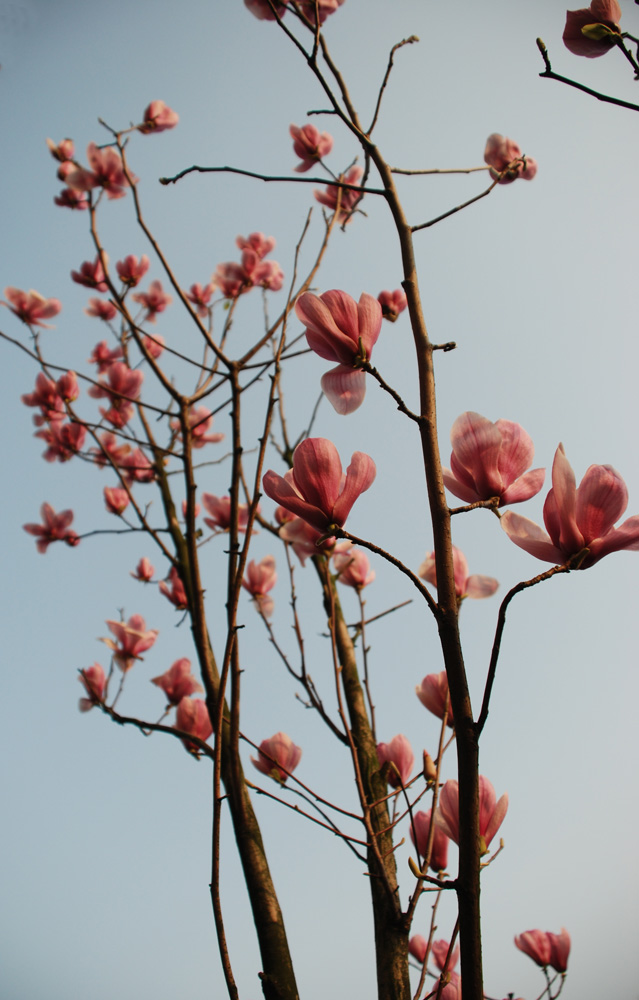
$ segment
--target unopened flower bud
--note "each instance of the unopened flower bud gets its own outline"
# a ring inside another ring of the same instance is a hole
[[[424,777],[427,782],[436,780],[437,774],[437,770],[434,762],[428,752],[424,750],[423,753],[423,771]]]

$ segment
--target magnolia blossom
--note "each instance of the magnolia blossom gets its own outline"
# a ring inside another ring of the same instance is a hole
[[[177,706],[175,729],[181,730],[206,742],[212,734],[213,730],[206,704],[203,700],[186,697],[182,697]],[[187,750],[194,753],[198,753],[198,746],[184,739],[184,744]]]
[[[203,691],[202,687],[191,672],[191,661],[185,657],[176,661],[163,675],[153,678],[151,682],[162,689],[171,705],[177,705],[180,701],[194,693]]]
[[[399,314],[407,308],[407,299],[403,289],[397,289],[394,291],[382,291],[378,296],[378,301],[381,307],[383,317],[390,322],[395,322]]]
[[[86,427],[82,424],[75,422],[65,422],[57,420],[46,427],[36,432],[34,436],[46,441],[47,447],[43,454],[44,459],[49,462],[57,461],[62,462],[68,461],[82,450],[86,436]]]
[[[101,149],[94,143],[90,143],[87,148],[87,157],[91,170],[80,167],[68,175],[67,182],[70,187],[84,191],[88,191],[100,186],[104,190],[108,198],[112,200],[124,197],[129,182],[124,172],[122,161],[119,153],[112,147]]]
[[[100,447],[92,448],[91,451],[94,463],[102,468],[111,463],[118,468],[131,451],[130,445],[126,444],[118,445],[118,440],[114,434],[109,431],[102,433],[99,439],[99,443]]]
[[[273,21],[277,19],[273,11],[274,7],[279,17],[283,17],[286,10],[285,4],[276,0],[271,4],[266,0],[244,0],[245,5],[252,14],[259,19]]]
[[[107,322],[111,321],[117,316],[118,311],[111,301],[102,300],[102,299],[93,298],[89,300],[89,306],[84,311],[88,316],[95,317]],[[122,349],[118,348],[116,354],[118,357],[122,355]],[[101,342],[106,345],[106,341]]]
[[[21,401],[27,406],[40,408],[42,414],[34,416],[34,423],[39,426],[46,422],[62,420],[67,416],[63,398],[57,383],[47,377],[43,372],[39,372],[36,377],[35,388],[34,392],[21,395]]]
[[[92,666],[82,670],[78,678],[86,690],[88,697],[80,698],[78,706],[81,712],[87,712],[96,705],[104,701],[106,690],[106,676],[104,670],[101,665],[96,662]]]
[[[216,286],[213,280],[204,286],[198,283],[192,284],[188,293],[186,293],[186,298],[196,307],[198,315],[202,318],[206,318],[209,313],[209,304]]]
[[[119,467],[124,479],[129,485],[134,482],[143,483],[149,483],[155,480],[156,476],[156,472],[153,460],[146,455],[139,447],[132,451],[129,449],[122,457],[119,462]]]
[[[155,322],[157,315],[165,310],[172,301],[172,296],[164,292],[162,284],[158,279],[151,282],[147,292],[143,293],[137,293],[133,295],[133,300],[141,304],[146,310],[145,321]]]
[[[419,854],[425,858],[431,826],[431,809],[427,811],[419,811],[414,814],[410,829],[410,836]],[[446,870],[448,862],[449,839],[445,832],[439,827],[436,818],[434,824],[435,829],[429,866],[433,871],[437,872]]]
[[[508,809],[508,795],[504,794],[497,802],[494,787],[488,779],[479,775],[479,826],[481,850],[482,855],[487,853],[490,844],[501,825]],[[436,815],[436,821],[444,833],[459,845],[459,789],[457,780],[449,780],[444,785],[440,794],[438,811]]]
[[[64,163],[73,160],[75,149],[73,140],[67,138],[60,141],[57,145],[50,139],[45,140],[52,156],[59,162]]]
[[[309,124],[299,127],[291,124],[288,131],[293,139],[293,148],[296,155],[302,160],[294,169],[297,172],[306,172],[331,152],[333,145],[333,137],[327,132],[320,133],[316,126]]]
[[[466,412],[456,419],[451,430],[452,453],[450,469],[442,469],[445,486],[456,496],[468,503],[473,503],[499,497],[499,507],[529,499],[541,490],[545,476],[545,469],[537,469],[526,472],[534,456],[534,447],[530,437],[519,424],[501,419],[494,423],[475,412]]]
[[[345,224],[351,220],[356,206],[363,196],[358,186],[364,172],[360,166],[353,166],[342,178],[344,184],[352,186],[348,187],[340,187],[335,184],[328,184],[324,191],[314,191],[314,198],[333,212],[337,209],[338,200],[340,205],[338,220],[341,224]]]
[[[613,526],[627,508],[628,494],[625,482],[614,468],[608,465],[590,465],[577,489],[574,472],[560,443],[555,455],[552,472],[552,487],[544,502],[543,516],[547,532],[527,518],[508,512],[501,517],[501,525],[513,542],[537,558],[560,565],[583,552],[584,556],[577,568],[586,569],[608,554],[622,549],[639,550],[639,515],[629,517],[618,529]]]
[[[545,932],[538,930],[529,930],[514,938],[514,942],[517,948],[533,959],[535,963],[544,968],[549,965],[561,974],[566,972],[571,943],[570,935],[563,927],[559,935],[549,932]]]
[[[28,292],[12,287],[4,288],[4,294],[9,301],[3,303],[21,320],[27,325],[45,328],[51,328],[50,324],[42,322],[43,319],[51,318],[59,313],[62,308],[60,301],[54,298],[46,299],[33,289]]]
[[[621,36],[621,31],[618,23],[621,18],[622,11],[617,0],[593,0],[589,8],[566,12],[566,23],[563,35],[564,44],[574,54],[590,58],[602,56],[616,45]]]
[[[362,294],[358,303],[344,291],[330,290],[319,296],[307,292],[300,296],[295,307],[296,315],[306,327],[306,338],[310,348],[322,358],[340,363],[321,378],[321,388],[337,412],[344,415],[353,412],[362,404],[365,393],[365,374],[359,366],[370,359],[373,347],[381,332],[382,310],[378,301],[366,293]]]
[[[123,351],[121,347],[109,349],[106,339],[96,344],[91,355],[87,360],[89,363],[93,363],[97,365],[98,374],[104,374],[114,362],[123,357]],[[101,300],[91,300],[96,302]],[[105,305],[110,305],[110,303],[105,303]]]
[[[218,497],[208,493],[203,493],[201,498],[204,506],[212,517],[204,518],[204,523],[214,531],[224,531],[229,530],[231,523],[231,496]],[[238,504],[237,530],[245,533],[248,522],[249,510],[249,504]]]
[[[270,738],[261,742],[257,758],[251,758],[252,763],[258,770],[283,784],[298,765],[302,755],[301,747],[295,745],[287,734],[279,732]]]
[[[144,112],[142,124],[138,126],[138,131],[144,134],[148,134],[154,132],[158,133],[175,127],[178,123],[179,119],[179,115],[160,100],[155,100],[150,103]]]
[[[147,272],[151,263],[147,255],[142,255],[139,259],[134,255],[129,255],[121,261],[116,262],[116,269],[121,281],[131,287],[135,287]]]
[[[460,950],[459,946],[455,947],[451,953],[448,963],[446,963],[450,946],[449,942],[443,939],[432,942],[431,949],[431,953],[436,965],[442,973],[445,969],[452,971],[459,960]]]
[[[416,687],[416,693],[419,699],[426,708],[438,718],[443,719],[447,705],[447,725],[452,728],[454,724],[450,702],[447,676],[445,670],[437,674],[430,674],[425,677],[420,685]]]
[[[287,519],[280,519],[277,513],[285,510],[280,506],[276,512],[276,517],[281,525],[279,532],[280,538],[291,545],[302,566],[305,566],[305,559],[322,553],[327,554],[333,550],[336,540],[334,536],[326,538],[325,533],[321,532],[301,518],[291,514],[286,510]]]
[[[62,190],[59,195],[54,197],[54,203],[60,207],[66,207],[75,210],[87,210],[89,206],[88,196],[82,191],[67,187]]]
[[[421,935],[414,935],[410,938],[408,948],[409,954],[421,964],[424,962],[428,945],[426,939]]]
[[[73,520],[74,515],[72,510],[63,510],[58,515],[48,503],[43,503],[40,509],[42,524],[30,523],[23,525],[23,530],[37,538],[36,546],[38,551],[43,554],[47,551],[48,545],[55,541],[64,541],[72,547],[78,545],[80,540],[76,532],[68,529]]]
[[[375,580],[375,571],[370,570],[370,564],[367,556],[363,550],[357,548],[348,540],[343,540],[336,545],[333,556],[333,564],[338,576],[339,582],[352,587],[359,591]]]
[[[142,659],[141,654],[150,648],[155,642],[158,634],[158,630],[147,630],[144,618],[137,614],[130,617],[128,622],[111,620],[106,621],[107,626],[116,638],[117,642],[107,636],[100,639],[113,651],[113,658],[122,672],[127,672],[134,664],[136,660]]]
[[[179,610],[185,610],[188,606],[187,596],[183,582],[176,567],[172,566],[168,576],[168,581],[161,581],[158,586],[161,593]]]
[[[484,153],[484,159],[490,168],[490,174],[493,179],[499,178],[499,184],[508,184],[520,177],[530,180],[534,178],[537,172],[538,166],[535,160],[523,154],[519,145],[513,140],[498,133],[493,133],[488,137]]]
[[[256,253],[260,260],[269,254],[276,246],[276,241],[274,237],[266,237],[264,233],[255,231],[257,232],[250,233],[248,237],[238,235],[235,242],[237,247],[241,250],[250,250]]]
[[[389,744],[379,743],[376,748],[378,760],[381,766],[388,762],[390,766],[387,772],[386,782],[393,788],[399,788],[409,783],[414,763],[414,756],[409,740],[402,734],[397,734]]]
[[[130,369],[124,362],[116,361],[107,369],[107,381],[100,381],[89,389],[88,394],[93,398],[108,398],[111,404],[109,409],[100,408],[100,412],[104,418],[118,428],[125,426],[133,415],[134,411],[133,401],[138,398],[144,376],[143,371]]]
[[[243,250],[241,263],[231,262],[226,262],[217,266],[213,279],[225,298],[233,299],[249,291],[252,287],[261,286],[272,291],[279,291],[283,285],[284,275],[278,262],[267,260],[263,260],[258,252],[251,248]]]
[[[106,507],[109,512],[117,515],[121,515],[130,503],[130,497],[127,490],[121,487],[105,487],[103,492]]]
[[[293,466],[283,478],[270,470],[263,476],[263,487],[266,495],[323,533],[333,525],[343,526],[356,499],[371,486],[376,474],[375,464],[370,456],[360,452],[355,452],[343,478],[342,465],[335,445],[324,438],[307,438],[296,447],[293,457]]]
[[[476,574],[469,576],[466,558],[459,548],[452,546],[454,579],[456,592],[458,599],[462,600],[467,597],[477,599],[487,598],[496,592],[499,586],[498,580],[487,576]],[[435,558],[435,551],[427,552],[425,559],[418,569],[418,576],[433,586],[437,588],[437,580]]]
[[[155,336],[147,335],[142,338],[142,346],[147,353],[151,358],[156,359],[163,353],[165,346],[165,342],[163,337],[157,334],[153,335]]]
[[[191,434],[191,443],[193,448],[200,448],[209,443],[218,443],[223,440],[225,435],[221,432],[209,433],[213,424],[213,416],[210,410],[204,406],[190,408],[187,418]],[[171,429],[181,438],[181,425],[179,419],[175,418],[171,422]]]
[[[258,564],[254,559],[249,562],[246,575],[242,582],[242,586],[251,594],[261,613],[267,617],[272,613],[274,606],[273,599],[269,596],[269,592],[274,586],[277,580],[274,556],[268,554]]]
[[[71,271],[71,277],[73,281],[86,287],[94,289],[99,292],[104,292],[108,291],[108,286],[102,260],[98,254],[93,262],[86,261],[81,264],[79,271]],[[105,264],[109,261],[106,254],[102,254]]]
[[[320,25],[323,24],[327,17],[335,12],[346,0],[318,0],[317,7]],[[302,11],[311,24],[315,25],[316,21],[316,0],[299,0],[299,4]]]
[[[155,569],[147,557],[142,557],[138,563],[134,572],[130,574],[133,578],[145,583],[151,581],[155,573]]]

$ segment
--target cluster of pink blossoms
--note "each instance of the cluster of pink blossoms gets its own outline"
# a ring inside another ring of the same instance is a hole
[[[282,18],[287,10],[286,5],[278,0],[244,0],[245,5],[258,19],[274,21],[278,18]],[[320,24],[323,24],[327,17],[333,14],[346,0],[318,0],[317,6]],[[297,0],[303,14],[311,24],[315,26],[316,16],[316,0]]]
[[[246,238],[237,236],[236,244],[242,252],[241,262],[226,262],[218,265],[212,279],[213,284],[219,288],[225,298],[234,299],[247,292],[252,288],[260,286],[271,291],[277,291],[281,289],[284,279],[284,275],[279,264],[274,261],[264,259],[275,246],[275,239],[255,231]]]

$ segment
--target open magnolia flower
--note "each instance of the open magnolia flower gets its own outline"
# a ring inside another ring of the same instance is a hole
[[[590,465],[577,489],[574,472],[560,443],[556,452],[552,472],[552,487],[545,501],[543,515],[546,531],[530,520],[510,511],[501,516],[501,526],[516,545],[540,559],[560,565],[583,552],[578,568],[586,569],[608,554],[622,549],[639,550],[639,515],[629,517],[618,529],[613,526],[627,508],[628,495],[625,483],[617,471],[609,465]]]
[[[477,599],[487,598],[496,592],[500,583],[495,579],[484,575],[477,574],[469,575],[466,557],[456,546],[452,546],[453,564],[456,594],[460,601],[467,597]],[[435,551],[426,553],[425,559],[418,569],[418,576],[433,586],[437,588],[437,581],[435,557]]]
[[[480,774],[479,779],[479,828],[482,854],[487,853],[490,844],[500,827],[505,817],[508,807],[508,795],[504,794],[497,802],[494,787],[488,779]],[[441,791],[436,821],[444,833],[458,845],[460,834],[459,825],[459,788],[457,780],[448,780]]]
[[[590,7],[567,12],[563,40],[566,47],[574,54],[589,58],[595,58],[603,55],[616,45],[621,35],[619,24],[622,12],[617,0],[593,0]]]
[[[568,958],[570,952],[571,942],[570,935],[563,927],[560,934],[538,930],[529,930],[515,937],[514,941],[517,948],[530,957],[535,963],[544,968],[549,965],[559,973],[566,973]]]

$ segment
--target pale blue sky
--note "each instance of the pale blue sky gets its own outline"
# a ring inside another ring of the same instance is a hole
[[[328,42],[367,120],[391,45],[412,33],[422,40],[399,53],[378,126],[377,143],[394,165],[412,167],[480,166],[486,137],[495,130],[512,136],[540,165],[535,181],[508,186],[416,239],[424,308],[433,339],[458,341],[458,351],[438,357],[440,440],[447,460],[449,426],[464,409],[520,422],[534,438],[537,464],[549,468],[560,440],[579,478],[591,463],[612,463],[629,484],[630,514],[639,512],[636,379],[636,123],[631,112],[605,106],[539,76],[535,36],[545,38],[556,70],[633,101],[639,94],[622,59],[578,60],[562,47],[564,5],[550,0],[436,4],[423,0],[349,0],[325,25]],[[116,728],[96,712],[79,715],[77,670],[104,657],[104,619],[140,612],[161,637],[130,677],[121,707],[154,719],[163,702],[148,680],[190,651],[189,632],[162,597],[127,576],[141,555],[153,553],[137,538],[87,539],[74,551],[58,544],[43,558],[20,526],[37,518],[41,501],[75,509],[77,531],[113,526],[101,505],[106,476],[79,462],[49,466],[19,397],[34,386],[32,362],[5,343],[0,370],[3,428],[5,583],[2,613],[5,661],[2,709],[3,890],[1,995],[9,1000],[124,1000],[224,994],[208,896],[211,768],[193,762],[176,742]],[[84,216],[52,205],[60,186],[44,140],[72,136],[81,156],[88,141],[103,139],[97,116],[120,128],[138,119],[150,99],[163,99],[180,113],[180,127],[161,136],[134,137],[130,153],[146,215],[184,284],[206,281],[219,262],[235,258],[235,235],[261,229],[279,241],[273,256],[290,276],[294,249],[312,198],[310,190],[221,176],[192,177],[167,190],[154,180],[194,163],[235,165],[280,174],[295,166],[287,127],[326,103],[299,57],[274,26],[256,21],[239,1],[33,1],[0,6],[3,244],[1,282],[60,298],[65,308],[42,343],[50,361],[80,369],[103,331],[82,312],[88,296],[68,275],[92,254]],[[538,996],[544,981],[511,942],[527,928],[570,929],[573,941],[566,1000],[606,995],[636,1000],[638,919],[636,830],[637,554],[621,553],[517,598],[511,607],[489,721],[482,739],[482,771],[512,803],[502,830],[507,849],[486,874],[483,887],[486,987],[489,996]],[[256,803],[281,895],[304,1000],[374,995],[374,969],[367,883],[352,856],[338,842],[261,799]],[[346,420],[323,405],[314,431],[335,441],[344,460],[357,448],[374,456],[379,478],[355,508],[348,526],[417,567],[431,544],[415,431],[371,383],[363,408]],[[247,732],[258,741],[282,728],[304,749],[299,777],[346,804],[353,801],[352,781],[318,719],[303,710],[247,603],[243,641]],[[417,753],[434,748],[438,729],[412,692],[426,673],[440,671],[435,628],[415,602],[369,635],[380,739],[405,732]],[[464,606],[462,624],[473,696],[480,699],[500,595],[544,566],[509,543],[493,517],[482,510],[455,522],[455,537],[472,569],[500,579],[498,597]],[[360,217],[334,239],[317,287],[374,293],[400,284],[396,240],[383,205],[368,197]],[[228,829],[224,836],[224,892],[231,952],[243,1000],[257,1000],[259,964],[243,885]],[[402,180],[407,213],[418,224],[481,191],[485,175]],[[373,361],[413,406],[416,389],[408,323],[385,324]],[[297,570],[312,674],[331,696],[323,617],[312,573]],[[103,235],[113,261],[149,250],[133,224],[129,197],[104,208]],[[291,375],[286,401],[290,419],[301,426],[326,364],[307,357]],[[378,562],[378,579],[366,594],[371,614],[414,594]],[[260,322],[260,301],[245,297],[237,314],[233,336],[248,344]],[[336,136],[331,163],[342,170],[359,151],[329,117],[313,119]],[[188,342],[189,328],[174,304],[156,327],[175,346]],[[224,540],[208,546],[213,635],[223,615],[213,604]],[[283,643],[291,642],[286,594],[279,588],[275,623]],[[221,495],[227,489],[227,466],[212,466],[201,488]],[[439,934],[447,937],[455,919],[451,904],[441,904]],[[398,851],[404,901],[410,886],[406,846]],[[637,6],[623,2],[624,27],[638,33]],[[3,309],[2,330],[19,338],[25,330]],[[520,512],[539,520],[544,492]],[[257,537],[254,557],[274,551],[270,538]],[[424,906],[414,931],[425,933],[429,911]],[[307,256],[320,237],[316,216]]]

